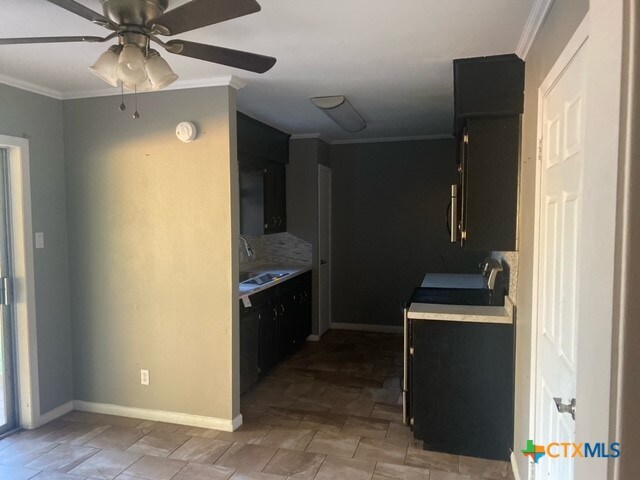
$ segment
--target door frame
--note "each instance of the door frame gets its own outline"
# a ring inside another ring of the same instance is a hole
[[[321,207],[320,200],[320,185],[321,171],[329,174],[329,195],[328,199],[329,219],[329,223],[328,227],[329,231],[328,247],[329,281],[329,291],[324,293],[328,296],[329,305],[328,314],[328,322],[324,331],[322,331],[321,303],[322,301],[320,294],[322,284],[320,271],[321,267],[320,262],[321,262],[320,241],[321,233],[318,227],[318,305],[318,336],[320,337],[330,329],[332,324],[332,311],[331,307],[332,297],[331,293],[332,279],[332,247],[331,243],[332,233],[332,198],[331,194],[332,182],[332,169],[326,165],[318,164],[318,226],[320,221],[320,211]]]
[[[613,380],[616,374],[612,369],[613,328],[619,314],[615,307],[616,208],[619,186],[621,101],[624,0],[591,0],[589,11],[541,85],[538,94],[538,140],[541,135],[541,94],[550,88],[583,43],[588,39],[585,145],[585,160],[583,174],[583,211],[579,233],[581,240],[581,291],[590,293],[577,297],[580,320],[578,331],[578,352],[576,441],[604,442],[615,441],[611,436],[616,412],[611,400]],[[529,438],[533,438],[536,421],[536,395],[538,308],[538,281],[539,237],[537,232],[534,238],[534,266],[531,329],[531,340]],[[609,463],[604,459],[584,460],[575,462],[574,478],[584,480],[609,478],[608,471]],[[539,225],[540,162],[536,158],[536,181],[535,226]],[[529,467],[529,479],[532,471]]]
[[[34,271],[33,232],[31,210],[29,143],[27,138],[0,135],[0,146],[8,151],[8,162],[10,193],[11,238],[14,282],[14,301],[13,310],[15,329],[15,339],[16,372],[18,399],[18,422],[21,427],[31,429],[40,426],[40,408],[38,362],[37,353],[35,283]]]

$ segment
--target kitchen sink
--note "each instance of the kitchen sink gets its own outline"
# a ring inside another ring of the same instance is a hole
[[[252,272],[246,272],[240,274],[240,283],[243,285],[253,285],[258,286],[267,284],[285,276],[289,275],[289,272],[267,272],[259,274]],[[243,281],[243,277],[245,278]]]

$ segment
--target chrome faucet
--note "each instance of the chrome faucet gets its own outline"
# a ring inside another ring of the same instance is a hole
[[[239,237],[242,242],[243,242],[247,257],[251,257],[254,256],[254,252],[251,247],[248,241],[245,236],[240,235]]]

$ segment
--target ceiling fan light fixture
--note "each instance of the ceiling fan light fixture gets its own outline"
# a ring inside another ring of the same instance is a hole
[[[116,73],[116,67],[118,63],[120,47],[115,45],[111,47],[99,57],[93,66],[89,67],[91,72],[112,86],[117,87],[119,83],[119,79]]]
[[[340,95],[338,96],[333,96],[317,97],[311,98],[311,101],[336,123],[342,128],[349,132],[356,133],[365,129],[367,125],[360,115],[348,101],[345,96]]]
[[[143,52],[137,45],[131,44],[125,44],[122,48],[116,68],[116,73],[119,79],[128,85],[139,85],[144,83],[148,78],[145,68],[145,58]]]
[[[146,72],[154,90],[162,89],[168,86],[174,82],[179,78],[177,74],[175,74],[169,65],[160,55],[156,50],[150,50],[145,66]]]

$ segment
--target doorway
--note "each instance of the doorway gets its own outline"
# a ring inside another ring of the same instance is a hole
[[[8,164],[9,160],[8,149],[0,148],[0,436],[15,429],[18,425],[17,404],[16,400],[17,390],[15,371],[15,344],[14,317],[11,305],[11,283],[13,278],[11,237],[10,230],[11,221],[10,214],[10,198]]]
[[[331,212],[332,208],[331,201],[331,169],[323,165],[318,165],[318,241],[319,263],[319,329],[318,333],[321,337],[330,327],[331,323]]]
[[[534,297],[537,318],[535,350],[535,444],[546,445],[553,442],[575,442],[576,424],[575,420],[578,370],[577,352],[580,282],[582,275],[580,268],[581,241],[580,232],[583,208],[583,177],[585,152],[587,69],[587,38],[569,46],[539,90],[539,140],[540,152],[537,169],[536,218],[537,291]],[[544,459],[535,465],[535,477],[543,479],[574,480],[574,458]]]

